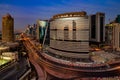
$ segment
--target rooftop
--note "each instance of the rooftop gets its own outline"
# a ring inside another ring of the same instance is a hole
[[[62,18],[73,17],[82,17],[87,15],[88,14],[84,11],[80,11],[82,12],[72,12],[60,14],[54,15],[52,19]]]

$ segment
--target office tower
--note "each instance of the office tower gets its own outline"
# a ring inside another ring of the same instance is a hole
[[[10,16],[12,15],[8,14],[2,17],[2,42],[13,42],[14,40],[14,19]]]
[[[94,43],[99,44],[105,41],[105,26],[104,28],[105,20],[105,14],[103,13],[97,13],[95,14],[90,16],[90,41]]]
[[[44,38],[46,39],[44,40],[49,39],[44,37],[46,36],[47,38],[49,34],[48,30],[49,32],[48,21],[46,20],[37,20],[37,27],[36,32],[37,36],[37,40],[41,42],[39,43],[43,43]],[[46,31],[47,29],[47,33]]]
[[[106,26],[106,43],[111,46],[114,48],[112,49],[115,49],[119,51],[120,51],[120,23],[114,23],[116,22],[109,24]]]
[[[84,12],[78,12],[68,13],[60,14],[53,16],[52,21],[50,23],[50,48],[47,50],[51,52],[52,50],[52,53],[58,55],[56,56],[61,56],[61,55],[66,57],[76,58],[81,59],[79,58],[85,59],[85,60],[89,58],[89,55],[87,54],[89,51],[89,20],[87,15],[86,12],[82,11]],[[79,56],[77,55],[75,54],[79,54]],[[73,56],[74,54],[74,57]]]
[[[113,46],[113,29],[114,27],[112,23],[111,24],[107,24],[105,27],[105,43],[108,45]]]
[[[120,51],[120,24],[118,23],[112,23],[113,25],[113,37],[112,35],[113,39],[113,43],[112,41],[113,45],[113,48],[119,51]]]

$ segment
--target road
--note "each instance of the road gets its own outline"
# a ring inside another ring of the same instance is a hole
[[[22,58],[22,60],[21,58],[19,62],[15,62],[9,66],[3,71],[0,73],[0,80],[18,80],[21,76],[23,74],[30,69],[28,68],[27,67],[28,64],[25,58]]]
[[[86,69],[88,68],[83,69],[81,68],[77,68],[73,66],[65,65],[58,63],[55,62],[57,61],[53,61],[44,56],[44,54],[39,50],[35,46],[30,39],[25,36],[23,36],[23,43],[26,48],[27,49],[29,54],[28,54],[31,61],[31,59],[35,62],[41,67],[43,68],[40,68],[44,70],[46,71],[50,74],[56,77],[64,79],[74,79],[80,77],[80,78],[89,77],[109,77],[120,76],[120,63],[116,63],[118,64],[114,66],[113,64],[112,68],[108,69],[104,69],[100,70],[101,69],[95,70],[93,67],[91,71],[91,68],[87,70]],[[43,75],[42,76],[44,75],[45,79],[47,76],[45,74],[44,71],[43,72],[44,74],[42,74],[39,76]]]

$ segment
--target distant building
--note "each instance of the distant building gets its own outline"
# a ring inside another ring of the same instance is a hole
[[[115,49],[120,51],[120,24],[118,23],[113,23],[113,48],[115,48]]]
[[[37,24],[36,33],[36,38],[39,42],[40,40],[40,20],[37,20]]]
[[[37,20],[37,24],[36,33],[36,38],[39,42],[40,37],[40,33],[39,35],[40,31],[40,20]]]
[[[27,35],[28,36],[29,36],[35,39],[36,37],[36,28],[37,28],[36,24],[31,25],[33,26],[29,25],[28,25],[25,31],[25,32]]]
[[[27,29],[26,27],[25,32],[27,35],[28,36],[30,36],[30,25],[27,25]]]
[[[109,45],[110,45],[115,49],[120,51],[120,23],[110,23],[112,24],[108,24],[106,27],[106,38],[105,42]]]
[[[43,43],[44,38],[46,35],[45,42],[46,40],[48,44],[49,42],[49,24],[48,26],[49,22],[46,20],[37,20],[37,31],[36,29],[37,40],[41,42],[39,43]],[[47,29],[47,33],[46,31]]]
[[[12,15],[8,14],[2,17],[2,42],[13,42],[14,40],[14,19],[10,16]]]
[[[7,59],[16,60],[14,61],[18,60],[18,52],[3,52],[1,56],[3,60],[4,59]]]
[[[105,40],[105,25],[104,27],[105,21],[105,14],[103,13],[97,13],[95,14],[90,16],[90,41],[97,44],[103,43]]]
[[[113,24],[107,24],[105,27],[105,42],[107,45],[111,45],[112,47],[113,43]]]
[[[120,15],[117,15],[115,22],[118,23],[120,23]]]
[[[35,24],[33,24],[32,29],[33,27],[32,35],[35,39],[36,37],[36,33],[37,25]]]
[[[19,40],[21,38],[20,35],[22,33],[15,33],[14,36],[15,40]]]

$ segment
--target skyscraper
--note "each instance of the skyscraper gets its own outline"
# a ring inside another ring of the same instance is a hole
[[[112,41],[113,48],[114,48],[119,51],[120,51],[120,24],[118,23],[112,23],[113,25],[113,34],[112,39],[113,37],[113,43]]]
[[[112,22],[114,23],[107,24],[106,29],[106,41],[107,45],[112,45],[110,46],[114,47],[112,48],[117,50],[120,51],[120,23]]]
[[[47,39],[48,39],[49,32],[47,31],[48,33],[47,35],[46,33],[46,28],[48,28],[48,22],[47,20],[37,20],[37,28],[36,32],[37,36],[37,40],[41,42],[39,43],[43,43],[44,37],[47,36],[46,40]],[[50,29],[47,29],[48,30]]]
[[[50,48],[48,48],[49,53],[50,52],[52,51],[52,53],[57,55],[58,56],[62,57],[63,56],[69,58],[67,57],[71,58],[80,59],[82,58],[84,60],[88,60],[89,56],[87,53],[89,53],[89,20],[86,12],[82,11],[83,12],[75,12],[60,14],[53,16],[53,17],[50,23]],[[73,56],[74,54],[74,58]],[[79,58],[78,56],[79,54]]]
[[[97,44],[104,42],[105,40],[105,26],[104,28],[105,20],[105,14],[103,13],[96,13],[95,15],[91,15],[90,18],[90,41],[92,42],[99,43]]]
[[[113,29],[114,27],[112,23],[111,24],[107,24],[105,27],[105,43],[108,45],[113,45]]]
[[[10,14],[6,14],[6,15],[2,17],[2,42],[13,42],[14,40],[14,20],[11,16]]]

